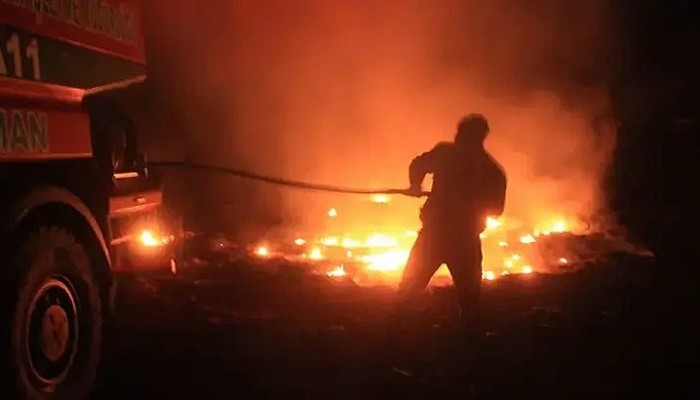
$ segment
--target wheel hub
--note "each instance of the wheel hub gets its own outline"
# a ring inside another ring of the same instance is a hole
[[[29,354],[30,368],[36,378],[47,383],[57,383],[63,381],[71,367],[77,351],[78,327],[78,309],[76,303],[76,293],[66,277],[58,276],[53,276],[46,279],[36,292],[30,308],[26,341]]]
[[[40,340],[41,348],[46,358],[53,362],[55,362],[64,354],[68,344],[69,332],[69,325],[68,315],[64,309],[58,305],[51,305],[45,312],[42,321],[42,328],[40,336]]]

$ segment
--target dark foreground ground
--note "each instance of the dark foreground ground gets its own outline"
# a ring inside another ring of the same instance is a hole
[[[240,263],[197,268],[177,277],[155,277],[123,280],[114,335],[103,358],[101,375],[93,397],[100,399],[156,398],[466,398],[467,391],[452,356],[460,345],[452,328],[456,319],[450,288],[434,289],[426,298],[427,309],[415,355],[424,372],[408,376],[392,371],[385,348],[384,329],[393,294],[391,289],[362,287],[310,275],[297,268]],[[484,284],[484,309],[487,334],[477,394],[479,398],[617,398],[624,396],[674,398],[687,389],[694,389],[697,340],[671,321],[675,311],[655,293],[652,279],[653,261],[629,257],[612,257],[609,262],[569,275],[535,275],[506,278]]]

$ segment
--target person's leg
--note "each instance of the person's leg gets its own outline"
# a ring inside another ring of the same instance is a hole
[[[482,366],[481,357],[482,331],[480,316],[480,297],[482,277],[482,270],[481,266],[482,256],[480,242],[478,237],[461,243],[456,243],[450,253],[448,265],[458,295],[461,317],[461,322],[464,332],[459,332],[455,344],[458,346],[455,353],[457,357],[456,371],[465,384],[472,386],[479,380],[478,376]]]
[[[469,239],[453,245],[449,252],[448,267],[452,276],[459,301],[462,325],[471,339],[479,335],[480,327],[480,301],[482,277],[482,255],[480,242],[478,237]]]
[[[405,371],[419,368],[416,364],[420,364],[416,359],[416,351],[420,341],[417,329],[419,325],[414,311],[417,301],[433,275],[442,262],[438,246],[439,241],[432,232],[424,229],[420,232],[412,249],[400,282],[395,307],[392,314],[389,318],[389,325],[387,331],[387,340],[385,348],[389,353],[391,361],[395,368]]]
[[[426,287],[437,270],[443,261],[440,249],[440,239],[434,232],[424,229],[419,234],[414,244],[403,272],[401,281],[398,290],[398,307],[403,308],[410,307],[415,300]]]

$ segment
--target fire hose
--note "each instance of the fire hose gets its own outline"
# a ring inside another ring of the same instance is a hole
[[[178,168],[211,172],[235,176],[241,178],[263,182],[271,184],[301,189],[337,193],[367,195],[375,195],[384,194],[388,195],[397,194],[415,197],[427,196],[431,192],[414,192],[409,189],[383,188],[376,189],[354,188],[306,182],[287,179],[263,175],[252,172],[242,169],[213,165],[208,165],[178,161],[160,161],[158,162],[149,162],[148,165],[152,167]]]

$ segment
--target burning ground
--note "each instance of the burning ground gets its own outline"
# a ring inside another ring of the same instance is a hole
[[[307,265],[310,270],[337,279],[348,279],[362,285],[390,284],[395,285],[399,280],[413,244],[418,234],[414,225],[402,224],[392,219],[392,197],[385,195],[376,195],[366,199],[365,210],[366,225],[356,215],[346,220],[342,209],[330,208],[327,212],[327,223],[321,232],[311,233],[297,232],[292,238],[287,230],[283,235],[264,236],[244,247],[247,253],[262,260],[281,259]],[[483,279],[492,280],[513,274],[552,273],[572,272],[586,263],[594,261],[613,251],[626,251],[642,255],[647,253],[627,243],[624,237],[614,237],[595,230],[601,228],[579,220],[561,217],[543,220],[533,229],[513,217],[487,217],[485,230],[480,234],[483,254]],[[434,284],[449,284],[449,272],[443,264],[433,280]],[[214,243],[214,247],[222,251],[229,251],[230,244],[224,237]]]

